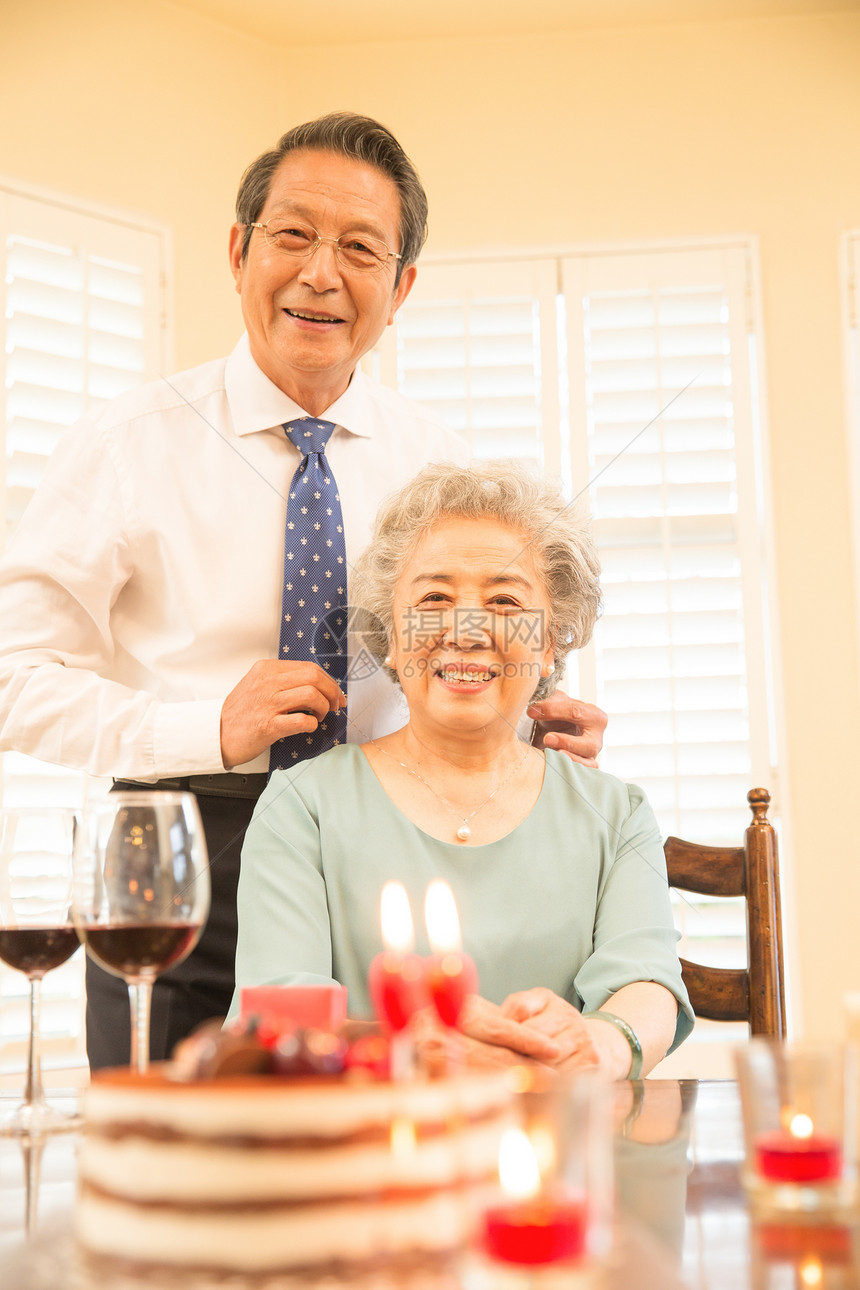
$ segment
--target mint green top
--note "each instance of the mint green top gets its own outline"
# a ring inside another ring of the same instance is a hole
[[[252,984],[338,982],[348,987],[350,1017],[373,1016],[366,983],[371,960],[380,950],[380,893],[387,879],[400,879],[408,893],[416,926],[417,953],[429,953],[423,921],[424,893],[431,878],[443,878],[450,884],[459,910],[464,949],[476,962],[482,995],[500,1004],[512,991],[547,986],[583,1011],[598,1009],[618,988],[635,981],[655,981],[674,993],[680,1005],[673,1048],[692,1030],[693,1016],[680,971],[661,840],[654,815],[640,789],[548,749],[543,787],[532,811],[510,834],[491,844],[468,847],[430,837],[403,815],[387,796],[358,745],[345,745],[275,774],[259,801],[244,841],[238,895],[237,992],[230,1012],[238,1011],[238,989]]]

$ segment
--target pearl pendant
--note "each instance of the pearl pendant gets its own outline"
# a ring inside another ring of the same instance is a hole
[[[467,841],[471,835],[471,830],[465,820],[462,825],[457,829],[456,834],[457,838],[462,841]]]

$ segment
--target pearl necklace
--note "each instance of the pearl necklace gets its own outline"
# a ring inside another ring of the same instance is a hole
[[[471,830],[468,822],[494,798],[510,781],[516,772],[521,769],[529,755],[531,748],[527,746],[525,755],[512,769],[505,778],[481,804],[465,817],[456,831],[456,838],[462,842],[466,842],[471,836]],[[432,785],[417,772],[370,738],[369,742],[380,752],[394,760],[411,775],[417,779],[449,810],[459,817],[459,811],[455,808],[434,789]]]

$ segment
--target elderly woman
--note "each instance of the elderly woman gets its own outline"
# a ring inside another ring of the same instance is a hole
[[[370,546],[351,576],[351,600],[366,612],[365,645],[403,689],[409,708],[408,724],[390,735],[338,748],[275,775],[258,805],[244,844],[238,904],[237,994],[243,984],[339,982],[348,986],[350,1016],[369,1017],[368,968],[380,945],[379,911],[381,886],[392,877],[404,882],[415,910],[432,878],[447,880],[459,906],[465,949],[477,963],[481,994],[471,999],[462,1024],[473,1059],[513,1060],[524,1054],[557,1067],[597,1066],[614,1079],[646,1072],[691,1030],[692,1017],[677,958],[660,834],[643,792],[600,771],[521,741],[516,730],[530,701],[550,694],[568,653],[588,642],[600,605],[597,555],[586,530],[554,488],[515,464],[494,462],[466,469],[431,465],[382,507]]]

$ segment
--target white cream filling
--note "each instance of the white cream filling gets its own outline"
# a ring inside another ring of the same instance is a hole
[[[141,1121],[185,1135],[207,1137],[223,1134],[267,1139],[292,1136],[339,1137],[368,1128],[389,1126],[393,1118],[408,1118],[419,1124],[446,1124],[459,1114],[473,1118],[510,1103],[510,1086],[504,1072],[398,1086],[385,1083],[341,1083],[320,1081],[311,1085],[262,1078],[252,1086],[235,1087],[230,1080],[185,1085],[165,1083],[136,1086],[134,1082],[96,1077],[86,1094],[85,1117],[93,1125]]]
[[[234,1147],[184,1142],[163,1142],[133,1135],[116,1141],[88,1136],[81,1151],[80,1176],[113,1195],[138,1200],[206,1202],[235,1202],[365,1195],[380,1189],[451,1186],[463,1177],[487,1177],[495,1171],[504,1121],[499,1119],[470,1128],[461,1134],[417,1140],[411,1149],[392,1151],[386,1143],[356,1145],[322,1150]]]
[[[149,1263],[164,1263],[176,1266],[201,1266],[251,1272],[326,1263],[336,1259],[357,1260],[418,1251],[442,1251],[458,1247],[468,1235],[472,1210],[460,1192],[447,1192],[409,1202],[304,1207],[300,1209],[213,1215],[156,1209],[143,1209],[89,1194],[80,1199],[77,1220],[77,1238],[89,1252]]]

